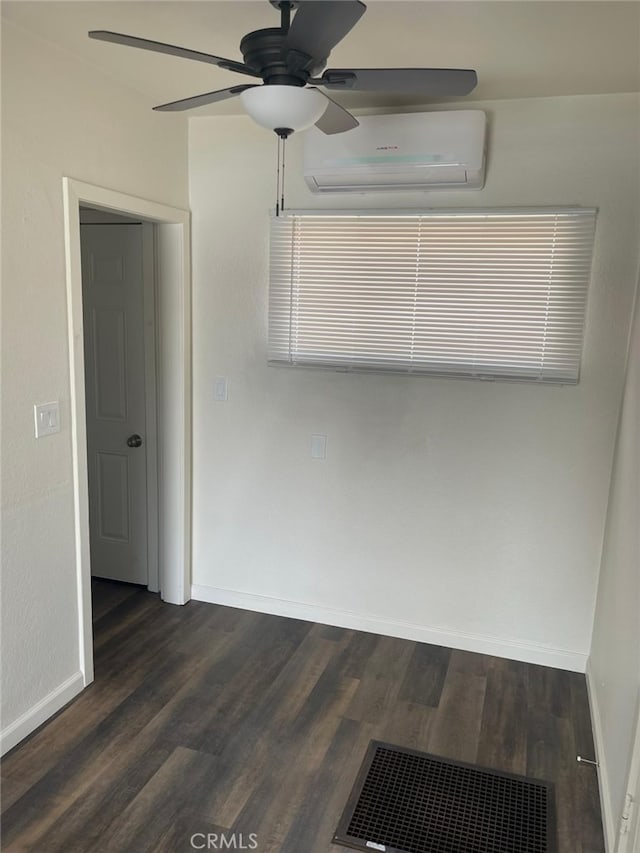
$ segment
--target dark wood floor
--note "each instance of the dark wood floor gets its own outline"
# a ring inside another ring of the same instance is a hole
[[[369,740],[373,738],[507,771],[554,780],[557,791],[559,853],[600,853],[604,850],[595,770],[576,763],[576,754],[594,756],[585,684],[581,675],[491,657],[196,602],[177,608],[138,588],[97,581],[94,590],[96,681],[62,712],[4,758],[3,768],[3,849],[9,851],[188,852],[193,833],[242,832],[247,845],[256,833],[259,853],[339,853],[330,842]]]

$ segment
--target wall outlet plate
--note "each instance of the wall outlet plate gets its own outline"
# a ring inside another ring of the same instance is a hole
[[[228,401],[228,386],[227,381],[225,377],[216,377],[214,380],[214,400],[224,402]]]
[[[326,459],[327,436],[322,434],[312,434],[311,439],[311,457],[317,459]]]

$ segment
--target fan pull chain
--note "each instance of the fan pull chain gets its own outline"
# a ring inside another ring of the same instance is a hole
[[[284,211],[285,185],[285,153],[286,139],[294,132],[290,129],[284,128],[276,128],[275,132],[278,137],[277,158],[277,173],[276,202],[275,213],[276,217],[280,215],[280,212]]]
[[[282,212],[284,212],[285,202],[285,153],[287,136],[282,138],[282,162],[281,166],[282,170],[281,189],[281,204],[280,208]]]
[[[281,138],[282,137],[278,136],[277,149],[277,171],[276,194],[276,199],[275,214],[278,218],[280,210],[279,206],[280,188],[280,169],[281,147]]]

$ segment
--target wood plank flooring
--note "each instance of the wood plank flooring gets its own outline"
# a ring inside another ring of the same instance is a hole
[[[555,781],[557,796],[559,853],[604,853],[596,770],[576,762],[576,754],[594,757],[584,676],[508,660],[196,602],[180,607],[167,605],[143,589],[99,581],[94,582],[95,682],[65,709],[5,757],[2,766],[2,847],[3,851],[139,853],[143,851],[189,853],[205,842],[201,833],[236,833],[235,844],[257,844],[257,853],[340,853],[330,842],[368,743],[373,738],[485,766]]]

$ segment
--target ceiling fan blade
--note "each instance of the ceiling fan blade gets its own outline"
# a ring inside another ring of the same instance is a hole
[[[340,105],[324,93],[322,93],[329,103],[325,111],[319,120],[314,125],[323,132],[330,135],[347,131],[359,126],[358,120],[350,113]]]
[[[386,69],[326,69],[321,78],[308,80],[316,86],[320,85],[333,91],[369,91],[424,95],[430,97],[441,97],[467,95],[474,89],[477,83],[477,76],[475,70],[455,69],[388,68]]]
[[[299,0],[299,7],[295,13],[284,43],[284,50],[293,50],[307,55],[315,60],[315,65],[325,60],[337,43],[342,40],[357,22],[366,10],[365,4],[359,0]]]
[[[239,94],[244,91],[251,88],[256,88],[251,84],[246,85],[240,85],[195,96],[160,105],[152,108],[157,111],[165,111],[169,112],[186,110],[222,101]]]
[[[102,30],[88,32],[90,38],[165,54],[212,64],[227,70],[256,77],[260,76],[257,72],[240,62],[181,47],[128,35]]]

